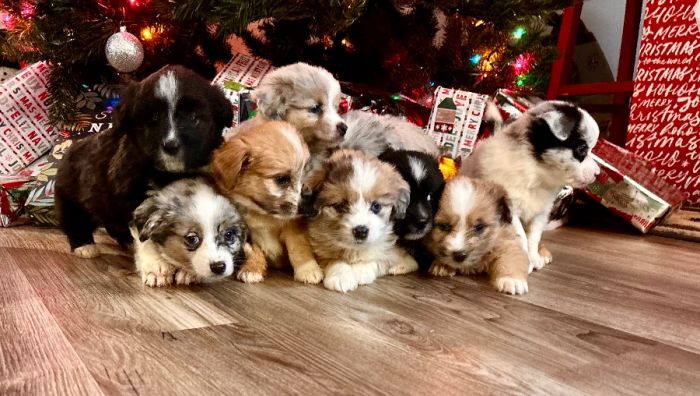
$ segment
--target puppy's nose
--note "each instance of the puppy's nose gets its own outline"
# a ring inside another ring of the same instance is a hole
[[[357,226],[353,228],[352,233],[356,240],[361,241],[365,240],[367,238],[369,230],[366,226]]]
[[[452,257],[454,261],[460,263],[464,261],[467,257],[468,255],[466,251],[456,251],[452,253]]]
[[[344,122],[341,122],[337,124],[337,130],[339,134],[341,137],[345,135],[347,131],[348,127],[347,126]]]
[[[415,222],[417,228],[425,228],[429,221],[430,221],[430,217],[426,215],[421,214],[416,217]]]
[[[181,145],[179,141],[176,139],[165,139],[162,144],[163,150],[167,153],[172,155],[177,153]]]
[[[210,263],[210,270],[215,274],[220,275],[224,273],[226,269],[226,263],[222,261],[217,261],[219,262],[214,262]]]
[[[289,202],[284,202],[286,203],[281,204],[280,209],[281,212],[285,214],[290,214],[295,210],[295,206],[293,203]]]

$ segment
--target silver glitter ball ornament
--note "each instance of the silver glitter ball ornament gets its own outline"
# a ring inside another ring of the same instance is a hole
[[[142,63],[144,56],[144,52],[143,47],[139,39],[131,33],[125,31],[123,26],[120,31],[110,36],[107,41],[105,51],[107,59],[110,65],[120,72],[128,73],[137,69]]]

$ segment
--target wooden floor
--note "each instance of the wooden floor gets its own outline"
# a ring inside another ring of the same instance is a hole
[[[556,262],[530,277],[530,293],[522,298],[496,294],[483,279],[460,277],[450,280],[437,280],[415,275],[385,278],[345,295],[293,282],[288,274],[277,273],[261,285],[245,285],[232,280],[193,289],[148,289],[141,285],[129,259],[114,246],[105,246],[111,253],[93,261],[71,257],[61,235],[54,231],[31,228],[0,229],[0,394],[186,394],[385,394],[389,395],[512,394],[691,394],[700,392],[700,245],[656,237],[644,237],[573,228],[551,231],[545,238]]]

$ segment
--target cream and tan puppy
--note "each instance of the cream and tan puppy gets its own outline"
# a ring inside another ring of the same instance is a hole
[[[324,286],[329,289],[344,292],[356,289],[360,285],[372,283],[375,279],[388,273],[396,275],[415,271],[418,267],[416,261],[403,250],[395,245],[397,238],[393,231],[393,220],[404,216],[409,202],[410,192],[408,185],[393,167],[359,151],[342,150],[333,154],[320,171],[311,177],[311,184],[316,192],[314,205],[319,214],[309,220],[309,240],[319,263],[325,268]]]
[[[245,283],[261,282],[266,275],[268,262],[276,268],[292,264],[295,280],[307,283],[319,283],[323,277],[323,272],[316,262],[306,237],[304,226],[298,216],[303,174],[309,160],[308,148],[295,128],[289,123],[278,121],[269,121],[239,132],[215,151],[212,163],[213,176],[223,194],[233,201],[241,213],[249,228],[252,242],[246,249],[246,261],[236,276]]]
[[[599,129],[594,119],[584,110],[570,103],[557,101],[545,101],[533,107],[522,116],[506,126],[492,137],[485,140],[463,164],[460,173],[467,176],[486,179],[501,185],[506,191],[513,207],[513,223],[528,251],[530,270],[539,269],[552,260],[551,253],[540,244],[543,231],[547,223],[552,206],[558,192],[566,185],[577,187],[592,182],[600,170],[591,157],[591,151],[598,139]]]
[[[528,290],[528,257],[513,226],[509,204],[504,190],[496,184],[483,180],[475,180],[462,176],[449,180],[441,197],[433,228],[424,241],[425,246],[435,258],[429,270],[433,276],[452,276],[458,273],[465,275],[485,272],[489,274],[492,285],[501,292],[511,294],[525,294]]]

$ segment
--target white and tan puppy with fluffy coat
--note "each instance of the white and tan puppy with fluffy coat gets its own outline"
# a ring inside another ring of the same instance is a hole
[[[540,244],[543,231],[548,221],[550,212],[557,194],[565,184],[577,187],[592,182],[599,171],[590,154],[599,136],[599,127],[593,118],[584,110],[570,103],[558,101],[546,101],[540,103],[490,138],[485,140],[462,165],[461,174],[493,181],[505,189],[513,205],[514,223],[526,246],[529,258],[530,270],[539,269],[552,260],[551,253]]]
[[[414,271],[418,268],[416,261],[396,244],[397,238],[393,231],[393,220],[404,216],[410,197],[409,186],[392,166],[359,151],[343,150],[334,153],[319,172],[313,175],[311,184],[316,192],[314,207],[319,213],[309,221],[309,240],[319,263],[325,268],[324,286],[329,289],[344,292],[356,289],[360,285],[372,283],[376,278],[388,274],[402,274]]]

